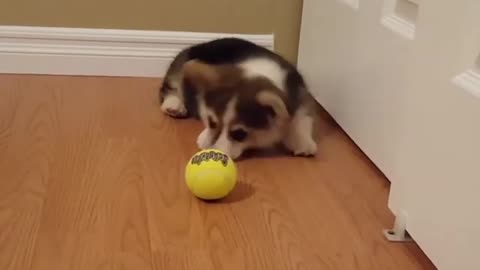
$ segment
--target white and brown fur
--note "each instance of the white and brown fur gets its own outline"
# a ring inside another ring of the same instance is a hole
[[[317,145],[313,137],[315,102],[307,90],[303,78],[294,66],[272,51],[244,40],[233,38],[225,38],[193,46],[182,51],[170,65],[160,91],[161,108],[167,114],[173,117],[186,117],[191,116],[200,118],[206,127],[198,136],[197,143],[201,149],[212,148],[219,149],[235,159],[241,156],[244,150],[268,148],[281,143],[295,155],[312,156],[317,152]]]

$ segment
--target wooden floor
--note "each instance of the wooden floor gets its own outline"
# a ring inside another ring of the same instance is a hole
[[[184,165],[196,150],[195,139],[202,126],[194,120],[173,120],[161,115],[155,93],[160,81],[152,79],[27,76],[0,75],[0,269],[91,270],[97,269],[236,270],[337,269],[398,270],[435,269],[416,245],[387,243],[382,237],[381,230],[392,225],[393,218],[386,205],[389,185],[340,130],[323,122],[321,133],[320,155],[314,159],[283,157],[254,157],[238,162],[241,182],[227,200],[216,203],[207,203],[197,200],[187,191],[183,177]]]

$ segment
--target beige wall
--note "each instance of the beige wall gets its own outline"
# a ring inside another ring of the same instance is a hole
[[[275,33],[276,50],[290,60],[296,62],[302,4],[303,0],[136,0],[7,0],[0,0],[0,25],[58,26],[66,27],[136,29],[157,30],[244,33],[255,34]]]

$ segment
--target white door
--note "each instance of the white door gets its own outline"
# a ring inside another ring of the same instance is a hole
[[[480,160],[480,0],[359,0],[305,0],[299,59],[299,65],[319,102],[325,107],[353,139],[392,182],[390,207],[396,215],[406,217],[407,230],[439,269],[466,270],[480,269]]]
[[[439,269],[466,270],[480,269],[480,76],[480,0],[475,0],[422,0],[417,23],[417,32],[408,66],[408,83],[401,103],[402,111],[401,132],[396,172],[401,181],[392,183],[390,205],[396,214],[403,212],[407,215],[407,229]]]
[[[404,18],[397,15],[394,1],[372,0],[305,0],[303,13],[298,64],[315,96],[327,110],[381,170],[389,177],[390,181],[397,181],[393,170],[394,164],[394,155],[398,146],[398,102],[404,88],[407,57],[414,33],[412,24],[409,20],[414,20],[416,6],[405,0],[406,5],[400,5],[403,9],[400,14],[409,14]]]

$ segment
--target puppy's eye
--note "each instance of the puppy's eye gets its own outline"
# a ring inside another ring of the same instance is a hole
[[[217,124],[211,117],[208,117],[208,125],[210,129],[216,129],[218,125]]]
[[[245,140],[247,138],[248,134],[245,130],[241,129],[238,129],[230,131],[229,135],[231,139],[236,141],[241,142]]]

